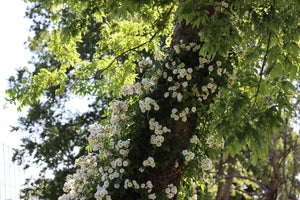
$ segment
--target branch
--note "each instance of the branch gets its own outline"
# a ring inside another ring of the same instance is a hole
[[[254,104],[256,104],[257,97],[260,89],[260,87],[262,80],[263,75],[265,66],[267,62],[267,56],[269,52],[270,42],[272,34],[272,31],[270,31],[268,39],[267,47],[266,52],[263,59],[263,63],[259,74],[260,77],[259,82],[258,84],[256,93],[254,97],[255,97],[255,100]]]
[[[274,149],[272,149],[270,154],[269,157],[270,165],[271,165],[273,169],[273,175],[275,176],[271,178],[274,179],[273,183],[272,183],[273,185],[270,191],[267,192],[268,198],[270,199],[274,199],[277,195],[277,193],[279,189],[280,184],[280,180],[279,167],[280,167],[278,161],[278,157],[276,149],[277,149],[277,143],[279,139],[277,134],[273,134],[273,143]]]
[[[294,186],[296,185],[295,180],[295,179],[297,172],[297,158],[296,160],[297,156],[297,152],[296,154],[297,149],[296,146],[297,148],[297,143],[299,135],[297,135],[296,140],[294,146],[295,147],[294,150],[294,169],[292,181],[292,185]],[[295,200],[296,200],[296,198],[295,195],[293,195],[295,198]],[[294,193],[295,193],[295,191],[294,189]],[[293,188],[295,189],[295,187]]]
[[[239,189],[236,185],[235,188],[235,189],[240,192],[244,193],[250,196],[266,196],[266,193],[265,192],[257,193],[248,192],[244,190]]]
[[[272,36],[272,29],[269,33],[267,45],[266,52],[264,56],[262,66],[259,74],[260,78],[259,81],[257,88],[256,94],[254,95],[255,101],[253,105],[255,105],[257,101],[257,97],[260,89],[260,87],[262,80],[264,72],[264,69],[267,63],[267,58],[269,51],[271,38]],[[272,17],[273,21],[275,18],[275,0],[273,0],[273,4]]]
[[[285,187],[285,191],[288,197],[289,195],[290,197],[290,195],[287,184],[286,174],[285,169],[286,171],[286,156],[283,156],[283,179]],[[283,152],[284,155],[286,151],[287,140],[286,142],[288,131],[288,117],[286,117],[285,121],[286,123],[283,137],[284,141],[283,140],[284,144],[283,150],[284,154]]]
[[[269,189],[268,185],[260,181],[253,179],[249,177],[243,176],[238,174],[234,174],[232,175],[228,175],[222,178],[216,180],[216,182],[221,180],[223,179],[232,178],[236,178],[249,180],[255,183],[263,188],[263,189],[268,190],[269,190]]]
[[[298,148],[295,146],[290,146],[289,148],[284,150],[283,153],[278,156],[278,160],[284,159],[281,161],[280,162],[280,166],[281,164],[284,160],[291,152],[292,150]]]
[[[286,160],[285,160],[288,154],[293,150],[294,156],[294,169],[291,184],[293,186],[295,186],[295,179],[297,172],[297,163],[296,159],[297,143],[299,135],[297,135],[294,145],[291,145],[287,151],[286,147],[287,143],[288,127],[289,122],[288,115],[285,120],[285,124],[286,123],[283,137],[284,141],[284,147],[282,157],[283,155],[283,181],[285,186],[285,190],[286,194],[289,199],[296,200],[296,195],[292,194],[288,187],[287,183],[286,172],[285,173],[286,167]],[[300,102],[300,99],[299,98],[293,106],[295,109]],[[289,113],[289,117],[291,114],[291,110]]]
[[[298,144],[297,143],[298,135],[297,138],[295,142],[295,145],[291,145],[287,150],[285,147],[283,153],[278,156],[279,160],[281,160],[283,158],[287,157],[290,152],[294,149],[294,150],[298,150],[297,149]],[[294,110],[297,107],[300,102],[300,97],[293,106]],[[288,116],[286,119],[286,127],[284,128],[287,128],[287,124],[289,123],[288,120]],[[292,111],[289,112],[289,118],[291,115]],[[285,133],[287,132],[284,132],[284,137],[285,135]],[[288,130],[284,130],[286,131]]]

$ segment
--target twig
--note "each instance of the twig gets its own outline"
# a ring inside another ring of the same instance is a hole
[[[253,105],[254,106],[257,102],[257,97],[260,90],[260,88],[264,72],[264,69],[266,65],[267,61],[267,57],[269,53],[270,43],[272,35],[272,29],[269,33],[267,45],[266,52],[264,56],[262,65],[259,75],[260,77],[259,82],[257,86],[257,90],[255,96],[254,94],[255,101]],[[275,17],[275,0],[273,0],[273,7],[272,14],[273,12],[272,18],[274,21]]]
[[[259,74],[260,77],[259,82],[258,84],[256,93],[254,97],[255,97],[255,101],[254,105],[256,102],[257,98],[260,88],[260,87],[262,80],[263,75],[265,66],[267,62],[267,56],[269,52],[270,42],[272,34],[272,31],[270,31],[268,39],[267,47],[266,52],[263,59],[263,63]]]

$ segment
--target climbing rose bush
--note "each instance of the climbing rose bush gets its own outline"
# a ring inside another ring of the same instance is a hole
[[[220,96],[221,87],[230,88],[235,76],[232,65],[224,64],[228,55],[216,56],[215,59],[199,56],[200,46],[194,43],[185,44],[181,43],[174,46],[172,51],[164,47],[157,51],[153,60],[147,58],[139,61],[137,66],[142,78],[133,84],[125,84],[121,90],[121,98],[112,102],[110,109],[110,120],[102,124],[95,124],[90,127],[89,144],[88,148],[89,154],[78,159],[75,164],[77,170],[75,174],[68,176],[64,188],[65,194],[59,198],[60,200],[77,199],[92,199],[103,200],[118,199],[119,195],[134,191],[144,199],[171,199],[181,190],[171,182],[163,189],[158,190],[150,180],[144,179],[143,174],[153,169],[165,169],[166,164],[157,158],[158,152],[168,151],[170,143],[174,138],[174,131],[169,125],[171,120],[185,124],[192,114],[197,115],[199,124],[191,137],[186,140],[187,148],[177,152],[173,152],[175,161],[174,165],[176,169],[180,161],[184,162],[185,168],[196,168],[202,176],[201,182],[213,183],[213,177],[209,172],[213,167],[213,161],[205,154],[206,149],[224,146],[224,140],[218,141],[214,139],[214,135],[208,133],[202,129],[204,120],[209,116],[210,109]],[[179,59],[183,56],[198,56],[193,66],[188,66]],[[137,149],[140,143],[150,148],[147,155],[137,156]],[[168,117],[168,121],[156,118],[157,114],[163,110]],[[190,199],[196,199],[197,196],[195,192],[191,195],[183,194]],[[162,103],[167,100],[171,104],[166,108]],[[134,132],[140,128],[147,131],[140,133]],[[199,80],[199,74],[207,75]],[[163,94],[158,97],[157,93]]]

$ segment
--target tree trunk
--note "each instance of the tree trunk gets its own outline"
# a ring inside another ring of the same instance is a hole
[[[235,168],[233,167],[236,162],[236,159],[230,156],[228,159],[229,166],[228,167],[227,172],[227,176],[229,176],[229,177],[225,179],[225,183],[222,185],[221,181],[218,186],[217,197],[216,195],[216,200],[228,200],[230,196],[230,193],[233,181],[233,176],[235,172]],[[220,169],[224,171],[224,167],[222,162],[222,165]]]
[[[173,120],[167,124],[167,127],[173,131],[175,137],[170,141],[165,141],[167,146],[170,147],[169,153],[162,151],[154,156],[161,162],[169,162],[169,163],[165,170],[160,170],[156,168],[151,169],[145,176],[145,180],[150,180],[158,191],[165,189],[171,183],[178,188],[179,188],[181,177],[184,171],[184,164],[185,160],[177,158],[170,158],[170,152],[176,152],[181,152],[185,149],[188,149],[188,142],[196,128],[198,115],[193,112],[187,119],[185,123],[178,121]],[[185,44],[193,42],[199,45],[199,38],[198,33],[204,27],[201,25],[198,27],[194,27],[190,24],[186,25],[186,21],[184,19],[180,22],[177,17],[175,22],[174,30],[172,38],[170,51],[173,51],[173,46],[180,43],[180,41]],[[170,118],[168,111],[169,112],[172,108],[176,108],[180,107],[180,103],[174,102],[171,106],[168,98],[164,102],[160,102],[161,104],[160,106],[163,111],[162,113],[168,113],[164,115],[154,116],[160,121],[165,121]],[[167,80],[163,79],[160,83],[163,87],[158,91],[155,92],[154,96],[160,96],[164,94],[169,86],[171,86]],[[186,66],[195,67],[193,63],[195,63],[194,59],[198,59],[198,55],[196,52],[197,56],[191,56],[181,60]],[[206,7],[200,8],[199,11],[208,10],[210,14],[208,16],[212,15],[214,12],[214,8],[207,6]],[[181,3],[183,3],[187,0],[180,0],[179,8]],[[177,200],[177,193],[173,199],[173,200]],[[179,164],[175,167],[175,163]]]
[[[159,190],[166,188],[168,184],[173,183],[178,189],[180,183],[181,177],[183,173],[184,160],[182,159],[174,158],[168,165],[166,170],[162,171],[157,169],[152,169],[146,176],[146,178],[150,179],[155,187]],[[188,149],[188,142],[192,135],[195,129],[196,125],[197,115],[193,113],[187,119],[185,124],[181,122],[172,120],[167,126],[176,134],[174,140],[167,144],[170,148],[170,152],[174,151],[178,151],[178,147],[180,148],[180,152],[184,149]],[[173,46],[180,43],[180,41],[185,44],[192,42],[199,43],[199,38],[198,34],[203,26],[193,28],[191,24],[187,25],[184,19],[180,22],[177,17],[175,21],[175,25],[171,43],[171,52]],[[163,102],[161,107],[167,110],[178,107],[179,103],[174,103],[172,106],[166,99],[166,102]],[[162,152],[157,156],[166,161],[171,159],[165,154],[169,152]],[[194,67],[191,63],[191,58],[187,58],[184,60],[180,60],[187,66]],[[207,7],[199,9],[201,10],[207,9],[210,13],[209,16],[213,14],[214,10],[210,7]],[[164,80],[163,84],[167,87],[171,84]],[[178,166],[174,167],[174,162],[178,162]],[[187,0],[180,0],[179,3],[181,4]],[[171,116],[167,115],[166,116],[162,116],[162,118],[168,118]],[[166,91],[159,91],[157,92],[162,94]],[[177,200],[177,194],[173,199],[173,200]],[[198,56],[194,58],[198,60]]]
[[[269,158],[271,166],[273,167],[274,180],[272,190],[268,192],[267,196],[269,200],[276,200],[278,195],[278,191],[280,184],[280,180],[279,167],[278,158],[276,150],[278,137],[275,133],[273,139],[274,149],[271,150],[270,158]]]
[[[224,176],[224,167],[223,154],[221,154],[220,157],[219,164],[219,168],[217,174],[217,176],[221,178],[222,177]],[[218,183],[218,188],[217,193],[216,200],[220,200],[222,195],[222,188],[223,184],[220,180]]]
[[[187,25],[186,24],[186,20],[184,19],[180,22],[176,17],[174,31],[172,37],[171,46],[173,46],[176,44],[178,44],[181,39],[183,42],[184,43],[196,42],[197,43],[199,42],[199,38],[198,34],[199,32],[203,27],[202,23],[201,25],[200,23],[199,27],[192,27],[191,24]],[[202,11],[206,10],[209,12],[208,17],[208,18],[216,12],[212,6],[204,6],[199,9],[199,12],[204,12]],[[187,1],[185,0],[179,0],[179,8],[181,4]]]

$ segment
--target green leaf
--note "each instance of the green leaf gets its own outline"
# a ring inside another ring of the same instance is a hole
[[[262,94],[267,95],[267,92],[266,94],[267,90],[267,84],[265,80],[262,80],[260,86],[260,90]]]
[[[294,93],[296,91],[296,87],[289,81],[282,81],[282,85],[281,83],[282,88],[286,94],[290,95]]]
[[[258,153],[255,151],[254,150],[251,154],[251,163],[254,165],[258,164],[257,163],[258,157]]]

